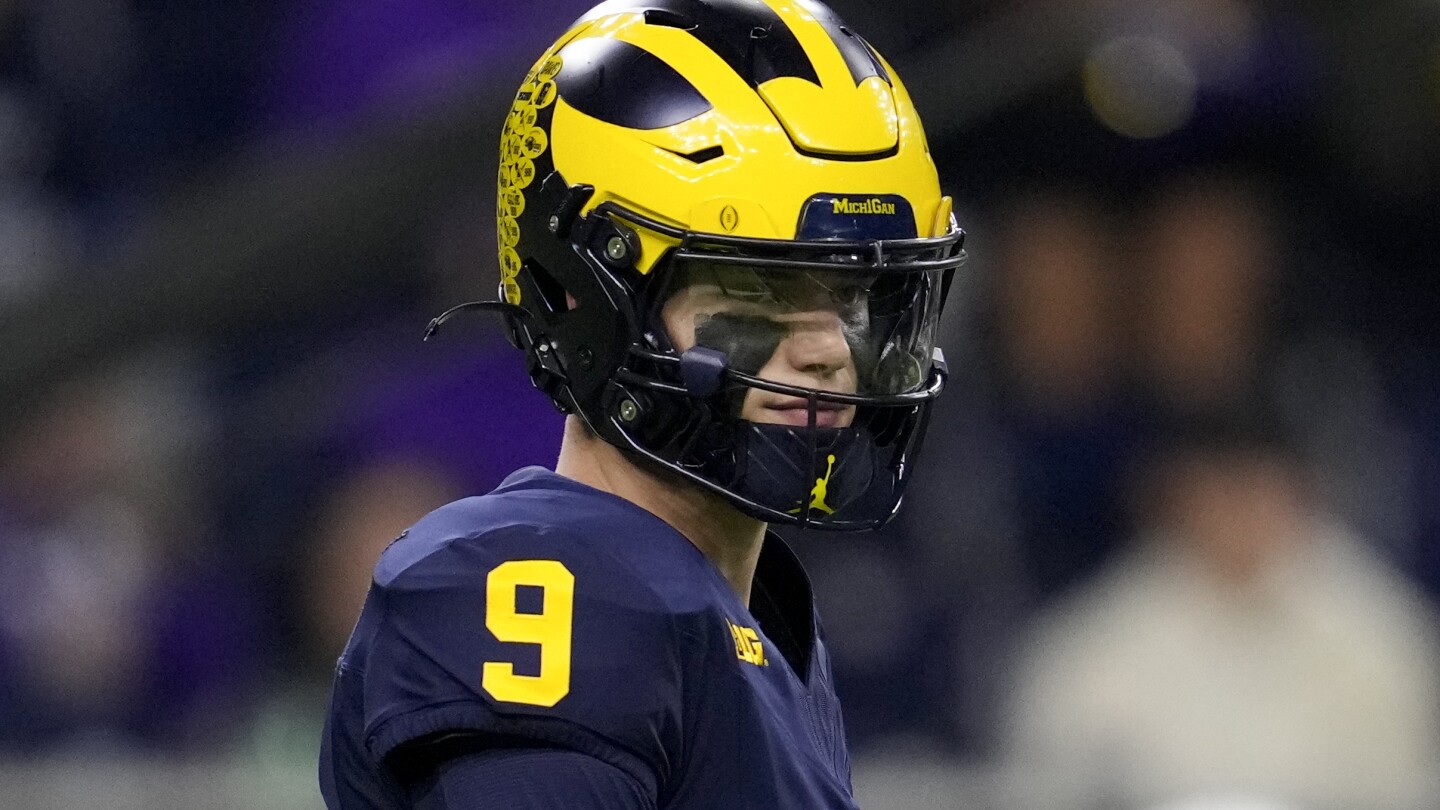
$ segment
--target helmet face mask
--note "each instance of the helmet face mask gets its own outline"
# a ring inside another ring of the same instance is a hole
[[[872,124],[856,154],[817,155],[814,146],[844,147],[842,130],[826,131],[823,109],[775,101],[797,96],[784,75],[757,86],[697,50],[731,35],[714,28],[745,24],[762,2],[704,5],[708,30],[697,33],[615,1],[586,16],[542,58],[522,87],[502,138],[500,186],[501,295],[525,314],[510,317],[512,339],[527,352],[531,377],[563,410],[577,414],[593,432],[646,466],[664,468],[763,520],[835,529],[874,529],[894,515],[924,430],[930,403],[944,385],[945,367],[933,342],[950,274],[963,261],[962,236],[939,189],[909,98],[890,72],[819,74],[843,98],[860,89],[884,95],[901,116]],[[597,87],[597,59],[624,57],[627,71],[650,70],[662,85],[658,111],[641,109],[645,87],[634,87],[623,115],[632,127],[609,122],[602,103],[615,92]],[[771,11],[798,34],[789,47],[814,50],[819,35],[837,37],[831,16],[818,23],[814,3]],[[888,149],[875,151],[876,133],[888,125],[893,136]],[[864,117],[873,108],[830,113],[829,118]],[[677,141],[718,146],[680,152]],[[634,128],[636,121],[662,124],[646,131]],[[616,173],[629,159],[635,172]]]
[[[749,511],[773,522],[793,522],[833,528],[869,528],[889,517],[898,501],[900,481],[892,474],[914,450],[922,413],[943,382],[943,371],[932,374],[933,336],[945,271],[802,266],[782,267],[678,259],[657,274],[650,333],[667,337],[666,356],[674,357],[690,408],[704,407],[708,432],[696,430],[688,447],[670,443],[660,458],[716,484]],[[713,390],[703,371],[724,368],[721,384]]]

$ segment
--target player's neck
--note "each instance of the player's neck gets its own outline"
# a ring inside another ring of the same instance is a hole
[[[765,532],[765,523],[742,513],[722,497],[676,478],[663,477],[635,464],[618,449],[590,434],[574,416],[567,418],[564,439],[556,469],[559,474],[626,499],[652,513],[680,532],[716,566],[745,604],[749,603],[752,582]]]

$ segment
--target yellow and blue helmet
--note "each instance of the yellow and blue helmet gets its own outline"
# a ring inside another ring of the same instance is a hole
[[[501,137],[497,205],[500,283],[512,340],[527,353],[530,376],[563,409],[642,463],[670,470],[764,520],[838,529],[876,528],[894,515],[923,434],[929,408],[947,374],[934,335],[951,272],[963,261],[963,236],[942,193],[917,112],[893,68],[825,6],[812,0],[610,0],[584,15],[535,63],[516,96]]]

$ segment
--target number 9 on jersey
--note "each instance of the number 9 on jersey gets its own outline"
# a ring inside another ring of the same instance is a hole
[[[513,662],[486,661],[483,667],[482,687],[497,701],[552,707],[568,694],[570,687],[574,593],[574,576],[561,562],[553,560],[510,560],[496,567],[487,575],[486,626],[500,642],[537,644],[540,651],[539,675],[515,674]],[[539,613],[523,613],[519,611],[518,590],[520,586],[539,588],[544,595]]]

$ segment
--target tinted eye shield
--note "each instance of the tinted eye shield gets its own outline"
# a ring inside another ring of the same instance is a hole
[[[687,261],[765,269],[855,273],[876,276],[896,274],[940,274],[942,288],[939,298],[943,302],[953,270],[965,262],[964,232],[952,223],[949,233],[939,237],[883,240],[777,240],[684,231],[608,202],[597,206],[596,212],[679,241],[665,261]],[[896,393],[844,393],[818,390],[775,382],[747,372],[755,363],[734,362],[726,353],[699,344],[682,353],[656,351],[639,344],[629,348],[633,361],[618,368],[616,380],[632,385],[697,398],[709,397],[729,383],[807,401],[811,425],[822,403],[838,406],[905,407],[934,399],[943,388],[946,368],[941,351],[935,348],[927,378],[913,390]],[[636,364],[670,371],[663,376],[683,381],[682,385],[632,371]]]
[[[820,408],[820,403],[848,406],[900,407],[918,404],[937,398],[944,386],[947,369],[940,348],[934,350],[931,371],[923,386],[917,390],[895,394],[841,393],[801,387],[769,380],[730,368],[727,355],[722,352],[702,346],[695,346],[678,355],[632,346],[629,352],[633,358],[676,371],[682,383],[665,382],[623,366],[615,375],[618,381],[652,390],[698,398],[706,398],[716,393],[727,382],[807,401],[812,414]]]

